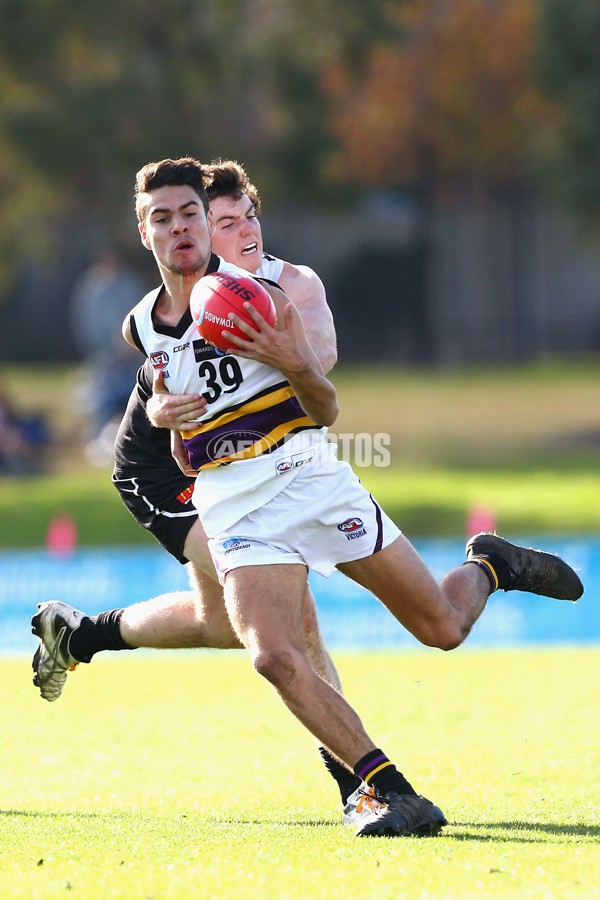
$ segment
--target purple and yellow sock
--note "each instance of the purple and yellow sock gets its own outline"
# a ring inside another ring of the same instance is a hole
[[[490,592],[492,593],[499,589],[505,590],[509,587],[511,578],[511,573],[506,561],[499,554],[493,553],[488,553],[470,557],[463,565],[472,564],[477,565],[486,575],[490,584]]]
[[[392,791],[399,794],[408,794],[417,795],[410,784],[389,759],[379,748],[371,751],[358,761],[354,768],[355,774],[368,785],[374,788],[377,793],[384,794]]]

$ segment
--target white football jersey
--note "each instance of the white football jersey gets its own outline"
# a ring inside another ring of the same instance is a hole
[[[256,273],[257,276],[265,278],[278,284],[285,264],[283,260],[265,254],[263,257],[263,261]]]
[[[301,465],[313,458],[324,439],[325,429],[315,424],[303,411],[292,388],[281,373],[261,363],[218,350],[201,338],[188,309],[175,327],[153,323],[153,312],[163,286],[145,296],[130,314],[130,326],[136,344],[149,357],[154,369],[163,373],[166,387],[174,394],[199,393],[207,400],[208,410],[198,421],[197,430],[182,433],[192,467],[199,470],[197,488],[194,492],[194,500],[208,534],[221,530],[273,497],[291,480]],[[248,276],[248,272],[213,255],[207,273],[225,270]],[[282,261],[271,259],[265,267],[269,272],[268,278],[284,267]]]

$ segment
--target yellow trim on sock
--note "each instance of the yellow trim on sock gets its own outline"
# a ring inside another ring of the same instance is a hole
[[[488,560],[478,557],[474,557],[469,561],[475,562],[480,565],[484,564],[488,568],[492,575],[495,583],[495,588],[492,590],[497,590],[499,586],[499,580],[497,575],[492,565]]]
[[[380,765],[370,772],[368,774],[363,780],[368,784],[371,778],[377,773],[383,769],[388,766],[393,765],[393,763],[388,760]]]

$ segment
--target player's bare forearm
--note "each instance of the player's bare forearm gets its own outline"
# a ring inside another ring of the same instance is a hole
[[[250,303],[244,304],[245,310],[255,324],[255,329],[234,314],[230,313],[230,319],[246,337],[242,338],[224,329],[223,334],[236,348],[230,352],[246,358],[253,359],[287,374],[305,368],[308,363],[316,365],[317,369],[322,371],[322,366],[308,343],[300,313],[282,292],[268,286],[267,289],[271,295],[276,307],[277,319],[275,326],[271,326]]]
[[[331,328],[325,331],[318,330],[312,334],[307,330],[307,336],[310,343],[314,350],[316,355],[320,362],[325,373],[330,372],[337,362],[338,356],[335,330],[332,323]]]
[[[324,285],[316,273],[307,266],[296,266],[286,261],[279,282],[281,287],[300,312],[307,338],[322,366],[325,373],[329,372],[337,362],[337,342],[333,316],[327,303]]]
[[[335,389],[323,373],[322,365],[307,340],[301,316],[297,308],[282,295],[272,295],[277,311],[277,325],[273,329],[249,302],[245,307],[256,324],[258,332],[246,324],[237,316],[231,314],[232,321],[247,335],[247,339],[242,339],[225,330],[224,335],[237,346],[233,352],[237,355],[259,361],[280,371],[292,386],[301,405],[307,415],[320,425],[331,425],[337,417],[338,409]]]
[[[175,461],[183,473],[188,476],[194,477],[198,474],[197,470],[193,469],[190,465],[188,452],[185,447],[181,433],[172,430],[171,435],[171,452]]]
[[[297,306],[302,318],[306,337],[322,367],[324,373],[329,372],[337,362],[337,345],[336,334],[332,314],[323,298],[322,303],[306,303],[303,307]]]
[[[337,418],[339,410],[335,388],[327,378],[314,367],[308,366],[303,370],[296,371],[292,376],[289,372],[286,376],[303,410],[316,424],[330,427]]]

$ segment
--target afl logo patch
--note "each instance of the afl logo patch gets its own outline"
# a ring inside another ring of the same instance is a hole
[[[206,446],[206,453],[209,459],[213,461],[219,461],[231,456],[240,458],[244,458],[250,449],[256,445],[260,447],[264,441],[267,449],[272,442],[259,432],[249,431],[235,431],[217,435],[210,440]]]
[[[337,529],[342,532],[346,534],[353,533],[364,527],[363,526],[363,522],[360,518],[356,517],[352,517],[337,525]]]
[[[169,362],[169,358],[168,354],[164,351],[158,351],[150,354],[150,360],[152,365],[154,369],[162,371],[166,369]]]
[[[293,464],[291,460],[285,460],[277,464],[276,469],[277,473],[281,474],[287,472],[293,468]]]

